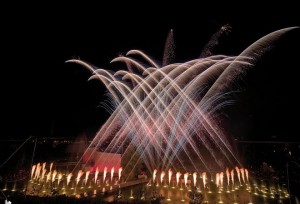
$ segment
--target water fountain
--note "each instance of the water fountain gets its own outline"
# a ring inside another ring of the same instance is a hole
[[[165,57],[162,67],[140,50],[130,50],[127,55],[115,58],[111,63],[124,62],[128,70],[111,71],[100,69],[81,60],[75,59],[67,61],[82,65],[92,72],[92,79],[100,79],[110,93],[112,99],[116,105],[110,117],[98,132],[88,149],[93,154],[84,154],[80,161],[83,165],[82,169],[76,169],[78,177],[71,179],[74,172],[64,175],[55,168],[52,172],[53,164],[51,162],[45,182],[53,184],[57,178],[57,188],[61,182],[65,183],[66,193],[72,189],[69,185],[71,183],[75,184],[74,194],[85,191],[89,176],[94,174],[92,189],[104,192],[117,190],[121,196],[121,188],[130,188],[129,198],[134,199],[134,191],[132,186],[126,186],[131,181],[128,175],[132,173],[141,162],[144,164],[151,179],[144,182],[150,184],[151,192],[160,192],[173,201],[173,196],[184,203],[189,201],[188,195],[192,195],[192,199],[196,199],[197,195],[208,201],[215,199],[216,202],[222,203],[227,199],[237,203],[237,191],[247,198],[248,202],[253,202],[253,195],[246,190],[246,188],[254,188],[254,196],[261,194],[251,180],[249,172],[238,159],[232,146],[231,138],[223,132],[217,116],[218,111],[230,103],[228,99],[234,86],[250,69],[254,69],[256,63],[271,46],[295,28],[286,28],[272,33],[258,40],[237,56],[218,55],[214,56],[206,56],[183,63],[168,64],[171,51],[165,50]],[[39,163],[31,167],[31,179],[43,182],[46,172],[47,165]],[[90,160],[98,148],[105,153],[111,153],[112,157],[99,156],[97,166],[89,167]],[[131,154],[127,159],[122,161],[122,167],[106,166],[109,160],[121,155]],[[113,183],[115,170],[118,171],[118,186]],[[229,28],[225,26],[218,32],[223,32]],[[199,187],[203,193],[197,192],[197,179]],[[110,169],[110,179],[106,176]],[[88,159],[82,163],[83,157]],[[174,178],[172,172],[177,172]],[[282,194],[282,200],[287,193]],[[135,60],[135,56],[142,61]],[[191,176],[188,172],[194,172]],[[222,189],[226,187],[226,192]],[[85,174],[85,178],[81,177]]]
[[[76,178],[72,173],[63,174],[59,169],[55,169],[43,177],[42,174],[38,177],[33,179],[29,186],[30,190],[34,186],[41,185],[41,191],[42,195],[51,195],[53,189],[67,195],[79,197],[89,191],[93,192],[94,196],[98,193],[113,193],[114,200],[137,200],[135,199],[147,200],[151,200],[151,192],[155,192],[155,199],[164,199],[168,202],[197,202],[200,200],[221,203],[232,201],[232,203],[238,203],[242,202],[257,203],[261,198],[263,202],[268,202],[269,199],[274,199],[274,194],[278,193],[281,200],[289,199],[289,195],[286,189],[281,186],[275,188],[273,184],[268,186],[266,183],[257,181],[253,178],[249,177],[249,171],[245,168],[236,166],[235,168],[231,169],[227,167],[222,171],[213,173],[201,172],[194,172],[193,174],[185,173],[178,171],[175,175],[172,168],[168,169],[168,174],[164,171],[155,170],[150,180],[144,184],[135,186],[126,185],[131,182],[120,182],[122,168],[118,169],[118,181],[117,186],[112,177],[105,179],[106,175],[102,175],[103,186],[99,186],[95,180],[96,176],[88,187],[86,184],[91,174],[99,174],[96,168],[95,172],[78,170]],[[238,179],[237,169],[239,169],[241,178],[240,183],[236,184],[233,180]],[[241,168],[247,173],[245,179],[242,179]],[[237,189],[228,192],[223,190],[225,184],[227,189]],[[114,168],[111,168],[111,175],[114,175]],[[254,194],[251,193],[251,188],[254,188]],[[75,182],[75,186],[69,184]],[[16,191],[16,185],[12,188]],[[160,175],[158,179],[156,175]],[[137,197],[137,192],[140,192]],[[236,196],[238,192],[239,197]]]

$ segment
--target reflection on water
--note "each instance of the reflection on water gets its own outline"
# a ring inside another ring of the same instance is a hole
[[[265,192],[261,191],[261,195],[253,193],[250,186],[246,185],[242,186],[237,186],[236,190],[230,190],[226,188],[219,188],[214,185],[209,185],[213,183],[211,183],[208,185],[212,188],[206,188],[205,190],[188,185],[186,186],[166,185],[154,185],[140,184],[121,189],[116,190],[106,197],[106,200],[110,202],[115,201],[120,201],[132,203],[160,203],[169,203],[176,204],[191,203],[195,204],[200,203],[275,203],[279,202],[284,203],[288,203],[288,199],[285,199],[285,197],[279,195],[278,198],[269,195]]]
[[[112,201],[116,200],[121,201],[155,201],[155,200],[164,202],[177,203],[189,203],[190,198],[189,197],[190,192],[191,194],[191,190],[189,189],[178,188],[166,186],[150,186],[146,184],[139,184],[141,185],[137,185],[122,189],[117,190],[111,195],[107,197],[107,201]]]

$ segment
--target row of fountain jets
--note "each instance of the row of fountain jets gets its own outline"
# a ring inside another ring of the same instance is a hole
[[[53,165],[53,161],[50,165],[49,171],[47,175],[46,174],[46,173],[47,171],[46,166],[46,162],[43,163],[39,163],[35,165],[32,166],[31,171],[31,179],[38,180],[42,180],[46,176],[46,183],[50,182],[50,180],[53,184],[57,178],[58,184],[63,180],[63,175],[62,173],[55,170],[52,171]],[[82,176],[85,174],[85,184],[87,183],[89,176],[91,172],[89,171],[84,172],[83,170],[79,170],[77,174],[77,176],[75,180],[76,181],[76,185],[78,184]],[[73,173],[68,173],[66,177],[67,182],[67,186],[70,182],[72,177],[73,177]],[[100,172],[98,166],[95,171],[95,175],[94,180],[96,184],[98,178],[99,172]],[[107,167],[105,167],[103,173],[103,182],[105,182],[107,175],[108,171]],[[111,177],[111,181],[113,180],[115,169],[116,168],[112,167],[110,173]],[[121,166],[118,170],[118,180],[119,182],[121,178],[122,168]]]
[[[223,187],[224,183],[225,176],[226,174],[227,185],[230,186],[230,180],[233,186],[235,183],[235,175],[236,173],[239,183],[240,184],[249,182],[249,174],[248,170],[244,168],[240,168],[236,166],[235,168],[230,170],[227,168],[225,172],[220,172],[216,173],[215,184],[219,187]],[[38,180],[42,180],[46,177],[46,183],[50,182],[54,183],[57,178],[58,185],[63,179],[63,174],[54,169],[52,172],[53,164],[54,163],[50,163],[49,171],[46,176],[47,169],[46,168],[46,162],[40,163],[32,166],[31,173],[31,179]],[[205,172],[199,173],[195,172],[191,174],[187,172],[183,174],[183,181],[186,187],[188,185],[189,177],[192,176],[193,185],[196,186],[198,177],[202,178],[204,188],[207,183],[207,173]],[[155,169],[152,176],[152,182],[157,184],[160,182],[162,185],[166,176],[166,172],[161,170],[160,174],[160,178],[158,180],[158,171]],[[84,173],[85,175],[85,180],[84,178],[85,186],[89,178],[91,172],[87,171],[79,170],[75,179],[77,186]],[[110,171],[110,179],[112,183],[114,176],[114,174],[118,172],[118,181],[120,184],[122,172],[122,166],[115,172],[115,168],[113,166]],[[175,174],[176,181],[176,185],[182,182],[181,178],[182,174],[180,171]],[[168,182],[170,186],[172,178],[174,174],[172,170],[173,169],[169,169],[167,173],[168,173]],[[108,168],[104,166],[103,177],[103,182],[104,184],[107,178]],[[98,166],[94,173],[94,182],[97,183],[99,172],[100,172]],[[66,176],[67,186],[68,186],[74,173],[68,173]]]
[[[234,182],[235,171],[238,178],[238,180],[240,184],[244,183],[249,182],[249,174],[248,170],[243,168],[238,168],[236,165],[235,169],[230,170],[227,167],[225,173],[223,172],[216,173],[216,177],[215,182],[218,188],[219,187],[223,187],[224,181],[224,175],[226,174],[227,180],[227,184],[229,187],[230,183],[230,179],[232,183],[233,186],[235,181]],[[195,173],[191,174],[187,172],[183,174],[183,179],[185,186],[187,186],[189,179],[189,178],[192,174],[192,177],[193,185],[196,186],[197,184],[198,173],[196,171]],[[203,173],[199,173],[200,178],[202,178],[204,188],[206,186],[207,178],[207,173],[205,172],[201,172]],[[178,171],[175,175],[176,179],[176,186],[177,184],[177,187],[181,180],[182,173]],[[171,184],[171,180],[173,175],[173,173],[172,169],[168,169],[168,179],[169,185]],[[160,183],[163,184],[166,174],[165,170],[160,173]],[[155,169],[152,177],[153,183],[158,182],[156,181],[157,175],[157,170]]]

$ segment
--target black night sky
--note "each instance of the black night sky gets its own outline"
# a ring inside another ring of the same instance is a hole
[[[94,81],[87,81],[90,75],[87,70],[79,66],[65,63],[69,58],[79,58],[98,66],[117,69],[109,63],[112,59],[132,49],[141,49],[158,61],[162,61],[163,49],[167,34],[170,29],[174,29],[176,48],[176,62],[182,62],[199,57],[201,50],[211,37],[222,25],[229,24],[233,30],[221,44],[216,54],[237,55],[252,43],[267,34],[279,29],[291,26],[299,26],[298,15],[295,10],[282,7],[276,10],[268,10],[268,14],[263,11],[240,12],[236,13],[234,9],[221,12],[213,11],[208,15],[203,13],[204,8],[176,9],[149,9],[142,8],[118,9],[114,7],[90,6],[94,9],[74,5],[64,8],[54,8],[46,6],[39,9],[12,9],[11,15],[1,19],[1,51],[2,55],[1,66],[1,102],[1,138],[26,138],[30,136],[45,137],[63,137],[74,138],[81,134],[85,134],[92,138],[97,130],[109,115],[106,110],[98,106],[105,97],[106,90],[100,82]],[[299,141],[299,127],[297,123],[299,108],[298,90],[299,48],[299,35],[292,35],[276,48],[259,65],[255,72],[249,74],[242,85],[243,92],[237,95],[235,103],[224,112],[229,121],[227,130],[232,136],[248,140],[278,140]]]

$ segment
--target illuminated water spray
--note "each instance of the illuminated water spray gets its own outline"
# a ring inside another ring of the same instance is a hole
[[[169,169],[168,172],[168,180],[170,186],[172,175],[173,173],[171,169]]]
[[[58,179],[57,183],[58,181],[58,187],[62,179],[62,175],[63,177],[62,173],[59,173],[58,175]]]
[[[105,181],[107,173],[107,167],[105,166],[103,174],[103,183],[105,183]]]
[[[85,174],[85,186],[87,183],[88,179],[90,172],[91,171],[86,171]]]
[[[55,169],[52,174],[52,184],[54,182],[56,178],[57,172]]]
[[[240,170],[243,182],[245,183],[245,173],[244,168],[241,168]]]
[[[197,172],[194,172],[193,175],[193,183],[196,188],[197,180]]]
[[[229,170],[230,169],[226,168],[226,172],[227,182],[227,186],[231,185],[230,184],[230,175]]]
[[[185,173],[184,176],[184,183],[187,188],[187,185],[189,173]]]
[[[50,171],[49,169],[50,173],[52,171],[53,163],[54,162],[50,163]]]
[[[31,180],[33,177],[33,175],[35,171],[36,167],[36,165],[33,165],[31,171]]]
[[[157,171],[156,168],[153,172],[153,183],[155,183]]]
[[[45,169],[46,165],[46,163],[45,161],[42,165],[42,169]]]
[[[222,171],[220,174],[220,184],[223,189],[224,176],[224,173]]]
[[[84,173],[82,170],[79,170],[77,176],[76,181],[76,185],[78,185],[78,184],[80,180],[80,179]]]
[[[113,181],[114,171],[114,167],[112,167],[111,172],[111,183]]]
[[[40,173],[40,169],[41,169],[40,163],[39,162],[36,166],[36,168],[34,178],[37,179]]]
[[[121,166],[118,171],[118,175],[119,183],[121,178],[122,173],[122,169],[123,170]]]
[[[72,173],[69,173],[67,177],[67,186],[68,186],[70,182],[73,175]]]
[[[249,182],[249,174],[247,169],[245,169],[245,171],[247,182]]]
[[[99,172],[99,168],[97,167],[95,172],[95,176],[94,181],[96,185],[97,181],[97,180]]]
[[[221,186],[220,185],[220,174],[218,173],[216,173],[216,178],[215,182],[217,187]]]
[[[237,173],[238,180],[241,186],[240,170],[236,165],[235,169]]]
[[[163,180],[165,175],[165,173],[166,172],[162,171],[160,176],[160,180],[161,184],[163,184]]]
[[[205,189],[206,186],[206,180],[207,176],[206,178],[206,172],[203,172],[202,175],[203,185]]]
[[[51,179],[51,172],[48,172],[47,176],[46,177],[46,183],[48,183]]]
[[[43,168],[42,173],[41,180],[43,180],[47,171],[45,168]]]
[[[177,172],[176,175],[176,185],[177,187],[180,181],[180,178],[182,174],[179,172]]]
[[[232,186],[234,186],[234,170],[232,168],[231,172],[231,176]]]

